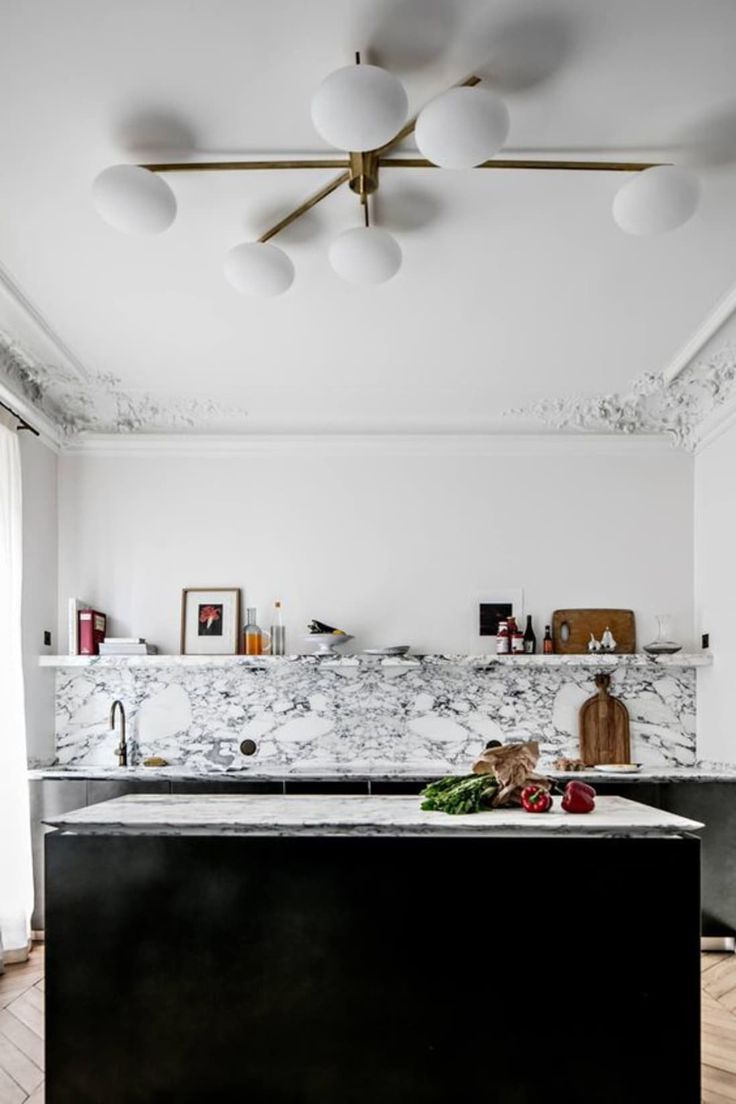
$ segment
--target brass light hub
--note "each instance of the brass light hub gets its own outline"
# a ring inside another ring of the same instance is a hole
[[[378,189],[379,155],[377,151],[369,151],[367,152],[353,152],[349,153],[350,175],[349,185],[352,191],[362,197],[375,193]]]

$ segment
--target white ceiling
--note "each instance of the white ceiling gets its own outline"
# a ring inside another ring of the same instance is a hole
[[[562,0],[558,3],[463,0],[207,0],[3,0],[0,42],[0,262],[91,377],[111,374],[128,395],[151,392],[165,405],[193,394],[222,404],[221,427],[252,430],[479,430],[528,426],[529,420],[502,418],[502,411],[554,394],[623,390],[635,376],[666,367],[736,279],[736,5],[728,0]],[[435,92],[482,67],[507,98],[512,119],[508,150],[585,156],[677,154],[700,165],[704,187],[700,210],[688,225],[666,236],[642,240],[622,234],[610,219],[611,199],[625,177],[612,174],[384,169],[374,216],[397,235],[405,255],[402,270],[391,283],[367,290],[344,285],[327,266],[329,237],[359,220],[357,199],[344,187],[278,240],[296,262],[297,278],[287,295],[267,302],[240,297],[223,279],[220,260],[230,246],[257,235],[331,176],[330,172],[170,176],[179,201],[179,217],[170,232],[150,238],[127,238],[101,224],[90,204],[90,182],[102,167],[123,160],[173,158],[325,151],[309,121],[309,95],[327,73],[349,61],[357,47],[404,79],[414,110]],[[13,332],[18,311],[0,303],[0,327]]]

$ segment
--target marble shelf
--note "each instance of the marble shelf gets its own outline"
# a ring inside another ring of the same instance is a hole
[[[581,667],[596,668],[642,667],[691,668],[711,666],[714,659],[710,653],[680,653],[674,655],[651,657],[645,653],[597,655],[556,655],[512,656],[451,654],[414,655],[406,657],[379,657],[360,654],[325,656],[309,653],[285,656],[241,656],[157,655],[107,656],[41,655],[38,662],[40,667],[63,668],[192,667],[196,668],[207,667],[265,669],[286,664],[311,662],[327,668],[355,668],[363,666],[413,669],[423,665],[449,664],[480,669],[496,667],[529,668]]]

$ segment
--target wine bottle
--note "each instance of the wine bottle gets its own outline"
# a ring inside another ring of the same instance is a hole
[[[512,655],[524,655],[524,639],[523,634],[520,628],[517,624],[515,617],[509,618],[510,650]]]
[[[525,654],[532,655],[536,652],[536,637],[533,628],[531,615],[527,615],[526,622],[526,626],[523,639],[523,649]]]
[[[545,633],[543,643],[543,654],[552,654],[554,650],[553,640],[551,633],[551,629],[548,624],[545,628]]]

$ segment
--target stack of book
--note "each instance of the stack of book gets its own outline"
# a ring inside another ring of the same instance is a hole
[[[107,637],[99,644],[99,654],[111,656],[130,655],[150,655],[157,654],[157,647],[146,642],[144,638],[133,638]]]

